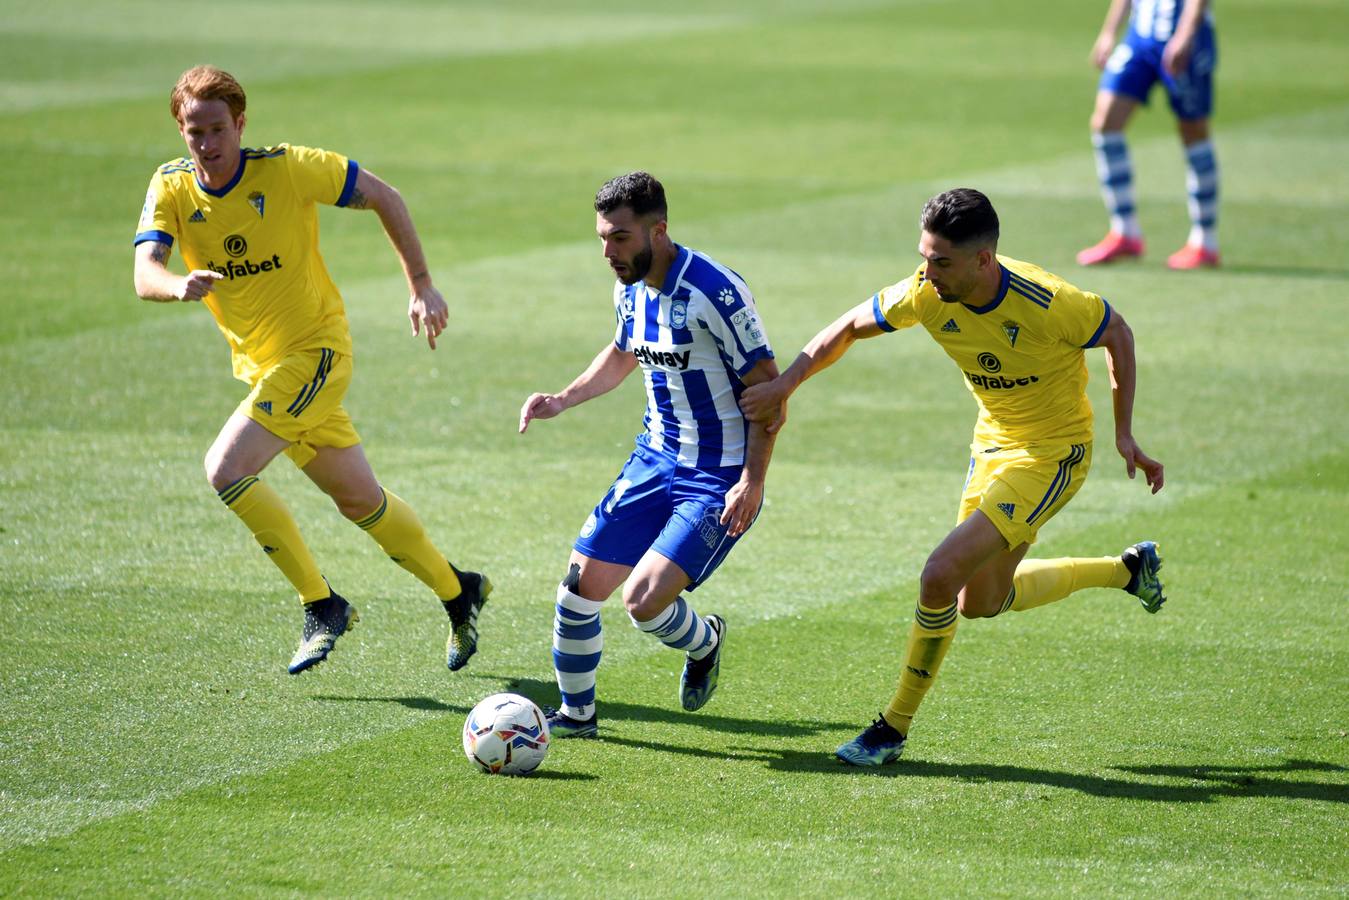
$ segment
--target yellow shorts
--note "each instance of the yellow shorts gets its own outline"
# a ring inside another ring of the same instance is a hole
[[[300,469],[313,460],[316,447],[346,448],[360,443],[360,438],[342,402],[351,380],[353,368],[351,357],[326,349],[296,351],[262,374],[236,410],[291,444],[284,452]]]
[[[973,448],[965,487],[962,494],[957,521],[962,522],[978,508],[997,527],[1011,548],[1035,542],[1039,528],[1065,506],[1081,487],[1090,467],[1092,448],[1090,443],[1044,446],[1021,449]]]

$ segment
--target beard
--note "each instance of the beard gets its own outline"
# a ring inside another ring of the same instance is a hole
[[[619,276],[619,280],[626,285],[631,285],[643,280],[650,270],[653,260],[653,252],[651,243],[648,238],[645,248],[637,253],[630,261],[624,264],[625,274]]]

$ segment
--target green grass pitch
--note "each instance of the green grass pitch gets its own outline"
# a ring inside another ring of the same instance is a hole
[[[0,896],[524,895],[529,896],[1345,896],[1349,882],[1349,408],[1345,387],[1349,340],[1349,89],[1343,75],[1349,8],[1337,0],[1221,0],[1216,138],[1223,180],[1221,271],[1174,275],[1163,264],[1186,234],[1181,153],[1162,99],[1130,128],[1148,258],[1116,269],[1082,271],[1072,256],[1105,229],[1086,133],[1096,76],[1086,59],[1106,3],[1065,0],[692,2],[625,7],[580,0],[202,3],[0,2],[0,784]],[[589,201],[605,178],[641,166],[663,178],[671,198],[671,234],[745,274],[784,363],[822,323],[915,267],[918,207],[935,191],[969,184],[990,193],[1004,221],[1001,249],[1103,294],[1129,318],[1139,343],[1138,439],[1168,466],[1160,496],[1126,479],[1114,453],[1103,354],[1089,355],[1099,438],[1088,485],[1042,535],[1037,556],[1106,555],[1147,537],[1163,544],[1170,604],[1155,617],[1122,594],[1096,590],[1029,614],[963,624],[901,763],[878,774],[841,769],[828,754],[874,717],[891,692],[924,558],[952,522],[974,410],[955,370],[918,332],[870,342],[799,392],[769,476],[769,503],[755,529],[695,599],[731,623],[720,692],[703,712],[683,714],[675,697],[679,658],[632,629],[616,599],[603,614],[608,644],[599,677],[603,741],[560,743],[531,778],[483,778],[460,755],[459,727],[478,698],[508,688],[551,703],[550,610],[572,536],[625,457],[641,420],[638,382],[517,436],[516,411],[529,391],[560,389],[608,339],[613,319]],[[437,352],[407,334],[403,280],[373,214],[323,210],[323,254],[346,298],[358,359],[349,404],[380,478],[411,502],[450,557],[494,577],[480,654],[457,675],[443,669],[444,614],[283,459],[268,470],[333,583],[360,606],[363,621],[325,665],[297,680],[284,672],[301,619],[288,587],[206,485],[200,458],[243,388],[229,377],[227,348],[200,306],[142,304],[131,291],[131,235],[153,167],[184,152],[167,112],[167,91],[182,68],[208,60],[235,72],[250,93],[247,145],[292,141],[340,150],[401,188],[453,316]]]

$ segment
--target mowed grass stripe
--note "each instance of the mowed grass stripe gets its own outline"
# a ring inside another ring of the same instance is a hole
[[[928,853],[914,846],[920,828],[952,828],[945,817],[917,817],[929,805],[958,801],[989,812],[1090,797],[1071,822],[1045,823],[1043,838],[1076,833],[1078,849],[1041,854],[1014,835],[1000,836],[958,858],[936,860],[937,871],[952,885],[966,883],[973,860],[1006,858],[1045,874],[1060,866],[1083,869],[1073,888],[1124,878],[1124,883],[1213,890],[1237,883],[1232,865],[1247,848],[1205,842],[1190,816],[1237,820],[1258,797],[1301,798],[1329,814],[1349,797],[1344,771],[1276,756],[1267,765],[1244,762],[1251,736],[1242,722],[1196,732],[1214,719],[1196,711],[1193,691],[1168,692],[1132,700],[1131,725],[1153,735],[1149,746],[1123,747],[1103,768],[1060,761],[1058,742],[1081,742],[1084,723],[1043,706],[1001,710],[1035,735],[1055,721],[1060,740],[1016,741],[1016,761],[1006,760],[1006,733],[968,753],[964,736],[938,732],[962,727],[950,709],[981,694],[978,669],[1002,666],[986,646],[963,646],[963,673],[944,679],[923,744],[926,752],[881,780],[839,770],[823,753],[849,726],[846,716],[828,714],[839,700],[817,679],[800,679],[797,658],[777,653],[779,622],[739,629],[738,675],[751,670],[767,698],[727,689],[706,715],[686,716],[654,699],[642,673],[661,676],[661,687],[673,684],[669,665],[605,668],[613,680],[637,677],[636,700],[609,703],[608,741],[560,745],[539,778],[512,783],[480,778],[457,759],[454,737],[465,706],[425,699],[428,720],[279,770],[193,791],[154,809],[87,828],[63,842],[6,855],[8,863],[53,887],[67,887],[91,868],[124,884],[177,877],[204,890],[238,882],[234,869],[200,853],[204,847],[285,835],[285,847],[318,853],[324,844],[375,831],[405,832],[406,858],[370,864],[381,851],[353,842],[353,854],[319,880],[290,868],[291,886],[348,884],[351,891],[405,889],[425,878],[474,877],[507,858],[520,883],[547,875],[578,830],[595,838],[628,829],[704,848],[724,866],[733,861],[721,835],[734,826],[739,854],[767,855],[790,843],[796,866],[830,888],[882,872],[898,874]],[[1025,633],[1047,659],[1039,661],[1046,674],[1075,661],[1071,651],[1048,640],[1051,635],[1100,642],[1102,629],[1112,631],[1116,653],[1064,678],[1104,669],[1107,680],[1130,675],[1129,657],[1144,651],[1155,676],[1180,675],[1215,688],[1201,704],[1228,702],[1219,677],[1231,655],[1179,650],[1205,622],[1218,623],[1246,604],[1239,597],[1225,609],[1188,600],[1168,607],[1169,618],[1149,617],[1124,602],[1084,597],[1053,612],[987,627]],[[701,759],[722,773],[707,816],[678,824],[619,799],[641,788],[639,779],[667,765],[680,773]],[[822,652],[848,659],[872,682],[875,661],[894,662],[887,647],[856,644],[856,629],[875,622],[877,597],[846,598],[813,621]],[[856,786],[840,815],[822,822],[773,794],[744,794],[743,783],[764,767],[794,775],[797,795],[830,794]],[[1131,859],[1100,858],[1098,838],[1082,833],[1081,822],[1142,801],[1154,809],[1135,829]],[[1302,864],[1333,850],[1333,835],[1282,848],[1290,854],[1243,890],[1306,884]],[[877,850],[871,870],[852,874],[829,866],[845,838]],[[469,835],[453,811],[485,804],[512,810],[509,819],[476,819]],[[595,815],[592,825],[570,823],[562,836],[558,806],[582,798]],[[1168,766],[1194,738],[1211,747],[1209,767]],[[412,698],[320,696],[314,702],[335,707],[358,700],[417,708]],[[1303,635],[1325,638],[1329,610],[1307,604]],[[280,870],[289,854],[268,851],[243,882]],[[623,865],[596,860],[589,868],[622,882]],[[332,816],[334,783],[356,816]],[[217,816],[190,830],[176,824],[214,808]],[[1268,698],[1275,706],[1297,696],[1297,677],[1281,680],[1288,698]],[[503,849],[487,860],[474,852],[482,839]],[[819,704],[825,718],[792,715],[802,705]],[[987,643],[965,622],[961,645]],[[1309,674],[1325,666],[1309,655],[1295,665]],[[1169,865],[1143,865],[1164,844]],[[502,684],[537,694],[538,680]],[[911,815],[884,815],[880,809],[897,805]],[[523,828],[532,834],[527,847],[515,838]],[[1015,678],[1002,698],[1015,704]],[[1209,519],[1212,510],[1196,503],[1194,513]],[[614,765],[636,754],[643,765]],[[41,872],[59,859],[61,874]],[[1302,709],[1284,727],[1306,720]],[[801,828],[815,841],[794,840]]]

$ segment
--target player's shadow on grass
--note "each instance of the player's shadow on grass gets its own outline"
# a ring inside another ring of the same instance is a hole
[[[637,746],[723,758],[726,754],[707,754],[688,748],[651,744],[633,740],[615,739],[605,732],[604,723],[613,721],[662,722],[688,727],[692,726],[725,733],[782,737],[808,736],[831,730],[849,729],[852,723],[830,722],[812,719],[799,719],[790,721],[750,719],[722,716],[704,712],[690,713],[676,707],[659,707],[604,699],[600,706],[601,735],[605,740]],[[484,674],[475,676],[507,682],[504,690],[523,694],[539,703],[556,706],[559,702],[555,682],[524,678],[506,678]]]
[[[1186,780],[1185,784],[1146,782],[1136,780],[997,764],[956,764],[908,760],[876,769],[842,766],[826,751],[810,752],[776,749],[766,751],[750,747],[734,747],[722,757],[765,760],[770,768],[793,772],[808,771],[889,777],[958,779],[968,783],[1007,782],[1065,788],[1094,796],[1167,802],[1210,802],[1225,797],[1280,798],[1349,803],[1349,783],[1279,779],[1261,776],[1301,772],[1349,772],[1345,767],[1316,761],[1288,760],[1278,765],[1245,767],[1213,765],[1119,767],[1117,771],[1148,777]]]
[[[429,697],[363,696],[314,695],[310,699],[321,701],[388,703],[396,703],[412,709],[428,711],[455,712],[466,714],[471,710],[470,706],[447,704]]]

